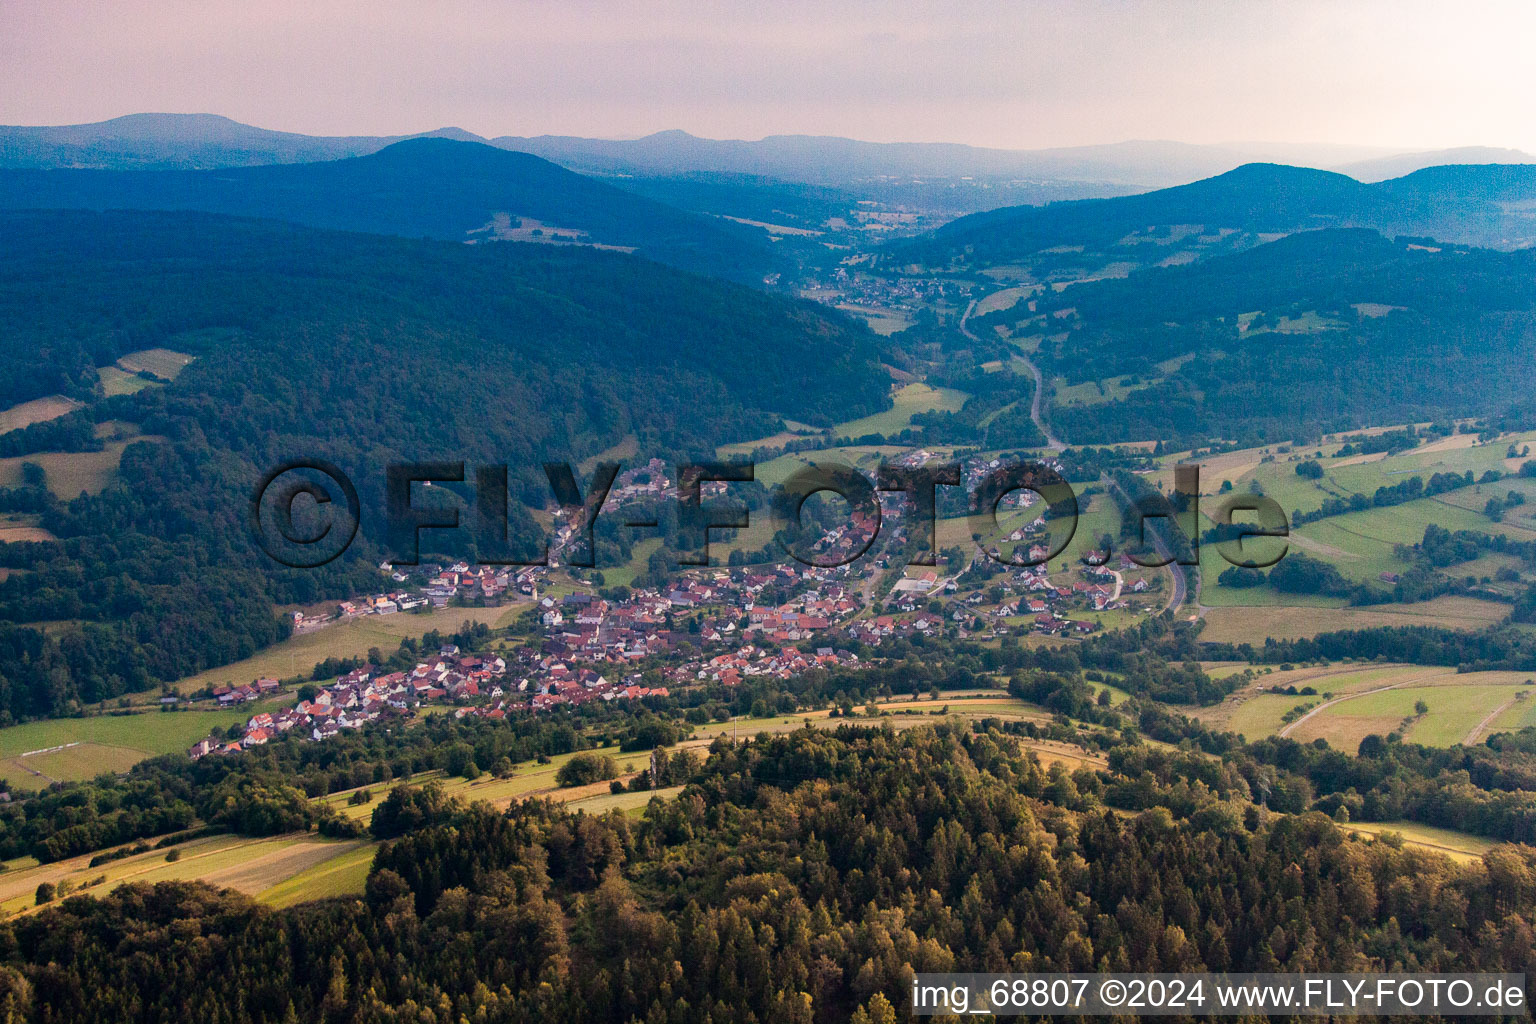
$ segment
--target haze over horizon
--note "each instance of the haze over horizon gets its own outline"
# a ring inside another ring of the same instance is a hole
[[[1102,0],[1005,8],[968,0],[933,8],[861,2],[832,11],[796,2],[767,8],[686,0],[636,8],[593,1],[559,6],[460,0],[424,12],[399,3],[265,4],[261,10],[217,10],[179,0],[137,0],[106,6],[70,0],[44,5],[0,1],[0,123],[85,124],[139,111],[214,112],[260,127],[316,135],[393,135],[454,125],[484,136],[554,134],[623,139],[674,128],[707,138],[750,140],[777,134],[827,135],[886,142],[951,142],[1007,149],[1035,149],[1144,139],[1230,145],[1233,141],[1366,147],[1398,152],[1477,145],[1536,151],[1536,69],[1523,53],[1536,11],[1516,2],[1484,2],[1446,10],[1429,3],[1257,3],[1224,7],[1172,0],[1127,7]]]

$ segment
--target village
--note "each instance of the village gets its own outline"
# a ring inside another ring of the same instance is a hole
[[[432,704],[451,706],[456,717],[539,713],[586,703],[668,696],[674,689],[711,684],[731,686],[756,675],[787,678],[814,668],[858,668],[893,639],[947,635],[988,640],[1013,633],[1065,638],[1093,633],[1099,624],[1073,615],[1075,608],[1099,612],[1126,607],[1127,595],[1148,590],[1146,574],[1128,583],[1123,573],[1136,567],[1122,556],[1116,570],[1090,551],[1066,577],[1041,565],[1004,565],[996,544],[942,579],[937,569],[899,565],[907,541],[902,494],[884,492],[880,536],[860,517],[831,531],[814,546],[817,560],[842,564],[807,565],[791,560],[769,565],[680,570],[665,589],[624,588],[621,596],[595,594],[560,564],[581,533],[568,518],[558,518],[549,564],[517,567],[468,565],[381,566],[393,588],[337,603],[329,612],[292,613],[296,633],[320,629],[360,616],[408,614],[417,609],[524,603],[537,623],[534,636],[496,654],[465,654],[450,644],[403,673],[361,665],[283,711],[255,713],[238,739],[204,739],[188,751],[193,758],[248,749],[290,732],[318,741],[390,716],[405,718]],[[613,494],[624,498],[664,498],[673,491],[660,463],[656,459],[619,477]],[[271,697],[282,688],[277,680],[263,677],[245,685],[215,687],[211,697],[224,707]],[[1039,561],[1047,554],[1043,521],[1037,518],[1001,539]],[[966,469],[968,482],[990,468],[982,463]],[[1013,495],[1012,508],[1028,508],[1027,496]],[[876,595],[882,579],[890,586],[882,598]]]

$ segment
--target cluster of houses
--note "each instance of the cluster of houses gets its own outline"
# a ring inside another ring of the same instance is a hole
[[[293,611],[292,620],[295,634],[309,632],[337,623],[369,615],[389,615],[417,610],[447,607],[455,597],[476,598],[492,602],[503,600],[510,595],[532,596],[536,591],[538,579],[546,570],[541,566],[514,568],[470,565],[461,563],[434,570],[416,585],[408,574],[387,564],[380,566],[400,588],[339,602],[331,613],[319,614]]]
[[[485,698],[494,702],[504,697],[507,663],[498,655],[461,654],[456,646],[447,645],[434,658],[416,665],[411,671],[380,674],[373,665],[349,671],[311,697],[278,712],[261,712],[248,719],[242,738],[221,743],[208,738],[193,746],[189,753],[195,759],[211,753],[227,753],[265,744],[275,737],[297,729],[314,740],[324,740],[345,729],[356,728],[389,715],[405,713],[433,700]],[[261,679],[254,686],[263,694],[277,691],[277,680]],[[242,700],[253,699],[242,694],[251,688],[222,688]],[[223,703],[227,694],[215,693]]]
[[[1087,606],[1099,611],[1124,606],[1122,591],[1144,591],[1144,577],[1126,584],[1120,574],[1092,557],[1070,585],[1051,580],[1044,564],[1011,570],[1002,581],[1003,600],[992,607],[980,591],[952,599],[959,589],[954,577],[941,581],[934,570],[899,581],[885,600],[885,615],[860,616],[877,573],[891,566],[889,550],[901,551],[899,532],[886,528],[880,539],[897,541],[884,555],[877,551],[847,564],[819,568],[790,560],[774,566],[701,570],[679,577],[665,590],[634,589],[620,599],[584,592],[538,597],[550,567],[434,566],[409,569],[381,566],[398,588],[340,603],[332,617],[295,615],[296,629],[316,628],[325,622],[444,606],[457,596],[502,601],[517,595],[534,599],[543,639],[496,655],[466,655],[449,646],[407,672],[380,673],[370,666],[351,671],[292,708],[252,715],[240,740],[203,740],[190,751],[193,757],[254,747],[296,730],[315,741],[433,701],[455,702],[455,714],[501,717],[512,711],[542,711],[590,702],[669,696],[669,688],[714,683],[733,685],[753,676],[788,677],[815,668],[858,665],[859,658],[849,647],[878,647],[887,640],[939,634],[953,621],[964,631],[986,615],[995,634],[1008,631],[1010,618],[1033,617],[1029,628],[1058,635],[1091,632],[1097,624],[1071,618],[1068,609]],[[672,485],[664,464],[655,459],[618,477],[615,494],[624,497],[666,494]],[[842,553],[865,546],[876,524],[859,520],[834,531],[822,544],[823,552]],[[218,688],[214,697],[225,706],[270,696],[280,689],[276,680],[260,679],[246,686]],[[561,523],[550,551],[555,556],[576,538],[574,526]],[[1042,527],[1031,524],[1008,539],[1021,543],[1031,542]],[[969,465],[967,478],[997,468],[996,460]],[[897,461],[919,465],[931,455],[917,450]],[[1033,559],[1045,556],[1043,543],[1030,547]],[[937,597],[951,598],[939,611],[930,603]]]
[[[1080,570],[1085,578],[1064,586],[1047,578],[1044,564],[1023,571],[1019,595],[1003,602],[992,612],[996,617],[1032,616],[1034,629],[1040,633],[1071,634],[1091,632],[1098,628],[1097,623],[1071,619],[1066,606],[1091,607],[1096,613],[1125,607],[1129,604],[1121,596],[1123,592],[1144,593],[1149,585],[1144,577],[1123,584],[1120,575],[1090,556],[1089,563]],[[1123,559],[1121,571],[1134,567],[1132,562]]]
[[[706,643],[739,643],[751,638],[782,644],[803,641],[859,609],[859,604],[846,587],[847,567],[820,569],[790,563],[754,571],[714,571],[679,581],[666,591],[635,590],[621,603],[579,592],[557,600],[546,597],[538,603],[545,632],[544,653],[591,663],[633,663],[655,655],[665,655],[685,643],[697,648]],[[686,628],[678,626],[680,616],[690,620]]]
[[[849,268],[857,263],[837,267],[826,285],[843,303],[878,310],[912,311],[920,304],[939,300],[949,294],[962,292],[963,287],[948,282],[914,277],[884,277],[850,272]],[[899,225],[909,228],[916,222],[918,216],[907,213],[881,213],[861,209],[858,213],[860,229],[868,231],[892,231]]]
[[[240,740],[203,740],[189,751],[194,758],[256,747],[295,729],[317,741],[392,714],[404,714],[432,701],[458,702],[457,716],[477,714],[501,717],[511,710],[543,710],[593,701],[668,696],[669,688],[645,686],[632,663],[685,649],[689,653],[664,666],[664,677],[681,686],[716,680],[729,686],[748,676],[769,675],[786,678],[810,668],[857,663],[853,652],[824,645],[804,654],[795,643],[815,636],[860,607],[835,576],[847,569],[824,570],[788,565],[756,573],[723,573],[680,581],[667,594],[641,590],[621,603],[581,592],[538,601],[545,635],[542,645],[524,645],[504,656],[463,655],[451,646],[409,672],[380,673],[368,666],[347,673],[309,699],[281,711],[253,714]],[[218,688],[214,695],[225,706],[276,693],[278,681],[264,678],[247,686]],[[754,602],[771,589],[774,593],[799,592],[770,608]],[[375,601],[347,602],[363,614],[381,614]],[[734,646],[730,653],[704,655],[705,647]],[[674,620],[679,614],[691,618],[684,629]],[[452,577],[455,566],[433,577]]]
[[[238,686],[221,685],[214,688],[212,692],[213,697],[221,707],[227,707],[274,695],[280,688],[278,680],[270,678],[259,678],[252,683]]]

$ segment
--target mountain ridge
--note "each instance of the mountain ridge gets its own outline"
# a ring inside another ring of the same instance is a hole
[[[193,169],[358,157],[411,137],[447,137],[533,153],[587,171],[648,174],[700,171],[763,174],[809,184],[836,184],[877,175],[1032,177],[1105,182],[1125,187],[1155,188],[1195,181],[1252,161],[1274,160],[1349,171],[1353,166],[1370,170],[1373,161],[1399,161],[1387,178],[1435,163],[1457,162],[1455,154],[1500,152],[1486,147],[1412,153],[1386,147],[1248,142],[1204,144],[1162,140],[1129,140],[1093,145],[1012,149],[940,142],[870,142],[833,135],[778,133],[755,140],[705,138],[674,127],[633,139],[600,139],[563,135],[485,137],[455,126],[401,135],[318,136],[259,128],[216,114],[142,113],[87,124],[54,126],[0,126],[0,168]]]
[[[675,266],[757,284],[777,263],[761,232],[682,211],[568,170],[533,155],[502,150],[485,144],[437,137],[402,140],[368,155],[337,160],[204,170],[0,170],[0,208],[200,210],[204,212],[281,220],[322,228],[465,241],[500,235],[532,241],[552,238],[556,228],[582,233],[571,239],[625,249]],[[534,228],[520,228],[522,217],[540,224]]]
[[[1201,181],[1131,196],[1081,200],[1046,205],[1006,207],[962,217],[900,250],[931,263],[963,255],[973,263],[1001,262],[1064,246],[1112,249],[1130,236],[1194,225],[1207,237],[1218,229],[1253,237],[1320,228],[1366,227],[1390,235],[1423,235],[1446,241],[1512,250],[1536,244],[1536,219],[1527,211],[1506,207],[1511,201],[1536,198],[1536,165],[1469,165],[1429,168],[1386,182],[1364,183],[1338,172],[1256,162]]]
[[[318,136],[254,127],[214,113],[137,113],[86,124],[51,126],[0,126],[0,168],[35,169],[208,169],[222,167],[310,162],[366,155],[395,142],[421,137],[442,137],[465,141],[486,141],[479,136],[458,127],[444,127],[425,132],[388,136]]]

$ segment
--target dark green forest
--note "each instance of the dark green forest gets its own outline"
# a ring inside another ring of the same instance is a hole
[[[1447,420],[1454,417],[1530,416],[1536,369],[1536,258],[1528,251],[1510,253],[1446,248],[1435,251],[1361,230],[1304,232],[1255,249],[1182,267],[1146,270],[1123,279],[1079,284],[1038,300],[1040,315],[1071,310],[1065,336],[1047,336],[1036,357],[1046,372],[1076,382],[1129,376],[1133,391],[1122,400],[1090,406],[1056,406],[1052,423],[1075,442],[1090,444],[1158,437],[1173,446],[1221,438],[1246,444],[1302,439],[1373,423]],[[1016,312],[991,316],[991,320],[1020,321]],[[1037,329],[1026,319],[1015,328],[1025,334]],[[1182,359],[1173,372],[1157,364]],[[1260,314],[1244,324],[1241,314]]]
[[[1095,771],[1046,770],[1006,734],[938,727],[903,732],[855,726],[769,738],[734,747],[722,740],[688,789],[672,802],[653,801],[643,819],[575,814],[534,801],[502,814],[483,806],[428,805],[425,824],[380,848],[363,899],[341,899],[272,912],[239,895],[184,883],[126,886],[101,899],[80,897],[3,927],[1,997],[18,1020],[340,1021],[887,1022],[899,1019],[914,971],[1532,970],[1536,861],[1508,847],[1469,867],[1386,843],[1356,844],[1326,814],[1277,815],[1243,802],[1243,777],[1216,764],[1205,782],[1142,770],[1139,786],[1163,806],[1117,815],[1104,802],[1115,797]]]

